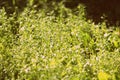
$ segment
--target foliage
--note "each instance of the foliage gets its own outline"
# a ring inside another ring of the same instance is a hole
[[[50,10],[56,9],[56,11],[53,13],[57,14],[58,13],[58,9],[55,8],[60,8],[59,4],[63,3],[65,7],[68,8],[69,8],[74,11],[77,7],[79,4],[83,4],[85,7],[85,12],[86,16],[85,14],[86,19],[90,19],[96,23],[97,25],[100,21],[101,23],[105,21],[106,22],[108,26],[119,26],[120,24],[120,5],[119,7],[120,1],[118,0],[110,0],[112,1],[106,0],[96,0],[98,1],[94,0],[74,0],[76,1],[72,0],[0,0],[0,9],[5,8],[5,12],[6,11],[8,16],[11,16],[11,14],[16,13],[16,17],[17,16],[27,7],[28,9],[28,7],[33,10],[33,9],[38,10],[44,9],[48,11],[52,11]]]
[[[45,9],[41,9],[40,11],[32,10],[28,8],[27,8],[16,18],[15,14],[14,13],[11,17],[7,17],[5,10],[6,9],[1,9],[0,12],[0,64],[0,80],[9,80],[7,79],[14,80],[59,80],[95,80],[100,79],[98,80],[103,80],[102,74],[103,76],[104,74],[104,80],[112,79],[113,80],[119,80],[120,78],[120,53],[119,55],[120,49],[120,39],[118,34],[116,33],[118,32],[117,28],[106,28],[106,27],[105,23],[96,25],[90,21],[86,21],[84,17],[85,13],[84,12],[84,7],[80,6],[78,8],[79,12],[77,12],[77,15],[72,14],[71,10],[67,9],[62,5],[60,4],[58,8],[56,7],[59,13],[57,17],[55,15],[55,10],[46,13]]]
[[[58,3],[62,2],[62,0],[0,0],[0,9],[5,8],[5,12],[6,11],[8,16],[9,16],[15,12],[19,14],[23,11],[24,11],[25,8],[28,7],[32,9],[34,9],[39,10],[44,8],[45,9],[49,9],[47,10],[52,9],[53,9],[53,7],[57,6]]]

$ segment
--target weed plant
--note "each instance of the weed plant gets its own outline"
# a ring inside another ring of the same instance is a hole
[[[7,17],[5,10],[3,9],[0,10],[0,80],[119,80],[120,78],[120,39],[118,33],[118,29],[113,27],[114,28],[106,28],[106,27],[105,23],[100,24],[96,25],[91,21],[87,21],[84,17],[85,14],[84,9],[81,5],[80,7],[79,5],[77,15],[74,15],[72,11],[68,9],[61,5],[58,9],[59,14],[56,17],[55,12],[55,10],[54,10],[47,12],[43,9],[39,11],[33,10],[28,9],[30,8],[26,8],[15,20],[15,15],[14,13],[11,17]]]

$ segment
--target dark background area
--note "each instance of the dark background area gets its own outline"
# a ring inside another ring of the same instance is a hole
[[[106,22],[108,26],[111,25],[118,25],[116,26],[120,25],[120,0],[78,0],[74,1],[76,0],[71,1],[73,0],[69,1],[65,3],[66,7],[73,9],[71,8],[77,8],[75,7],[79,4],[84,4],[86,8],[85,7],[86,13],[86,18],[89,19],[93,20],[95,23],[103,22],[104,21]]]
[[[19,12],[23,11],[26,6],[27,8],[27,0],[0,0],[0,9],[4,7],[6,11],[7,15],[13,14],[16,10]]]
[[[65,6],[66,7],[73,10],[76,9],[79,4],[81,4],[85,5],[86,17],[88,19],[90,19],[97,24],[98,23],[105,21],[109,27],[109,25],[115,25],[119,26],[120,24],[120,0],[49,0],[46,1],[42,0],[44,1],[40,0],[33,0],[32,5],[30,1],[31,0],[0,0],[0,8],[3,8],[4,7],[6,11],[8,16],[11,14],[12,14],[17,11],[19,13],[21,13],[24,9],[26,7],[30,7],[38,10],[45,7],[46,6],[47,8],[51,8],[55,6],[53,6],[53,1],[56,5],[58,4],[62,1],[63,1],[63,3]]]

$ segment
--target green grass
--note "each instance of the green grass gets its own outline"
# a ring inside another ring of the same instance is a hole
[[[31,10],[27,9],[18,16],[17,21],[14,17],[14,16],[7,18],[4,9],[0,10],[0,64],[0,80],[119,80],[120,78],[120,39],[118,33],[118,29],[116,28],[106,28],[105,23],[96,25],[90,21],[86,21],[84,17],[84,11],[79,6],[80,12],[79,10],[78,15],[74,15],[71,11],[63,7],[62,6],[59,10],[59,16],[55,16],[54,11],[52,11],[46,14],[44,10],[39,10],[41,11],[37,12],[35,10],[29,11]],[[64,14],[68,14],[65,17]]]

